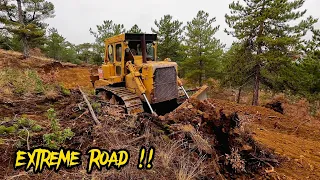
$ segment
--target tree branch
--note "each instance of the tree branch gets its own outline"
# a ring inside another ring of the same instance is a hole
[[[101,125],[101,124],[97,118],[91,105],[83,91],[82,91],[80,87],[78,87],[80,92],[81,92],[82,95],[84,99],[87,104],[88,107],[93,119],[97,125]]]
[[[34,1],[33,4],[34,2],[34,10],[33,14],[32,19],[27,22],[29,23],[35,20],[35,17],[37,5]]]
[[[10,21],[14,22],[18,22],[14,20],[13,20],[11,15],[10,14],[8,7],[8,2],[5,2],[4,7],[5,5],[5,9],[10,20]]]

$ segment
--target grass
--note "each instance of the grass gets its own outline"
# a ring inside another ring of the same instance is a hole
[[[205,168],[204,161],[204,157],[200,157],[196,162],[192,162],[187,158],[189,157],[183,157],[179,163],[179,166],[175,173],[175,176],[177,180],[191,180],[195,179],[201,175],[201,174],[206,167]]]
[[[0,71],[0,86],[1,90],[3,93],[8,95],[13,94],[21,95],[34,94],[45,94],[45,92],[54,90],[55,89],[53,84],[45,84],[42,80],[37,72],[38,71],[28,69],[22,70],[18,69],[6,68],[1,70]]]
[[[70,96],[71,95],[71,91],[63,86],[64,85],[60,85],[62,94],[66,96]]]
[[[162,166],[166,168],[170,168],[173,161],[182,143],[183,142],[176,141],[178,142],[171,142],[171,141],[167,144],[166,144],[162,151],[159,152],[159,156],[162,162]]]

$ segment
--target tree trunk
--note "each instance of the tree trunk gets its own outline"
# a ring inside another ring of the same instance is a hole
[[[24,58],[28,58],[29,56],[29,47],[26,35],[23,35],[22,39],[23,45],[23,50]]]
[[[259,104],[258,99],[259,101],[259,94],[260,78],[260,64],[258,64],[257,66],[256,64],[255,70],[255,74],[254,87],[253,98],[252,105],[254,106],[258,106]]]
[[[240,102],[241,95],[242,87],[243,86],[240,86],[238,91],[237,100],[238,105]]]
[[[200,62],[200,69],[199,82],[199,86],[202,86],[202,81],[203,71],[202,73],[203,67],[203,63],[201,59]]]
[[[29,49],[28,44],[27,37],[25,33],[22,33],[21,38],[22,43],[23,47],[23,52],[24,58],[28,58],[29,56]],[[18,10],[18,14],[20,26],[22,26],[24,29],[25,27],[23,15],[22,6],[21,0],[17,0]]]
[[[255,70],[255,71],[254,90],[253,95],[252,105],[254,106],[258,106],[259,104],[259,93],[260,79],[261,61],[260,59],[256,65]],[[263,36],[264,28],[264,22],[261,22],[259,28],[258,38]],[[257,55],[263,54],[262,53],[262,47],[263,45],[261,41],[258,44],[258,50]],[[263,12],[264,8],[264,6],[262,10]]]
[[[202,86],[202,81],[203,71],[202,73],[203,69],[203,62],[201,58],[202,54],[202,50],[201,39],[201,34],[200,32],[199,41],[199,50],[198,48],[199,52],[199,56],[200,62],[199,60],[200,69],[199,82],[199,86]]]

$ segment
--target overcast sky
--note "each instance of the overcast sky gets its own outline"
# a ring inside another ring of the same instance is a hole
[[[50,26],[58,29],[59,33],[66,37],[68,41],[77,44],[88,42],[94,42],[94,37],[89,32],[90,27],[95,29],[96,25],[102,24],[103,20],[112,20],[116,23],[120,24],[124,24],[126,29],[130,29],[136,23],[144,32],[151,32],[151,27],[154,27],[154,20],[163,17],[163,15],[168,14],[172,15],[174,19],[184,22],[184,24],[194,18],[199,10],[203,10],[209,13],[210,17],[216,17],[217,21],[212,25],[220,25],[220,30],[215,36],[228,46],[235,40],[230,36],[227,35],[222,31],[229,26],[225,23],[224,15],[229,12],[228,5],[234,0],[198,0],[194,1],[186,0],[125,0],[118,1],[114,0],[50,0],[55,6],[55,17],[46,21]],[[307,15],[311,15],[316,18],[320,18],[320,0],[307,0],[303,8],[307,10]],[[320,28],[320,23],[319,21],[315,27]]]

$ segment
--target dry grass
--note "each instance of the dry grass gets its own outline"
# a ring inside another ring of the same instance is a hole
[[[54,86],[44,84],[42,80],[39,76],[37,72],[34,70],[27,69],[23,70],[9,68],[5,68],[0,71],[0,86],[4,94],[8,95],[12,95],[13,93],[21,95],[39,94],[43,94],[47,91],[52,91],[54,90]]]
[[[177,180],[194,180],[196,177],[200,177],[206,167],[205,163],[204,162],[205,157],[203,156],[195,162],[191,162],[188,158],[189,157],[183,157],[183,159],[179,161],[179,167],[175,172],[175,176]]]
[[[167,145],[166,143],[165,146],[160,148],[158,155],[161,160],[162,164],[162,166],[166,168],[166,169],[170,169],[171,165],[173,161],[173,160],[179,151],[180,147],[181,149],[182,142],[177,141],[175,142],[169,141]]]
[[[59,95],[59,94],[56,90],[52,89],[49,90],[44,92],[45,97],[50,100],[52,100],[56,99]]]
[[[181,129],[181,131],[186,133],[190,136],[194,143],[196,147],[196,148],[209,154],[213,154],[211,146],[208,141],[201,136],[195,129],[192,125],[188,124],[190,125],[182,125],[180,129]]]

